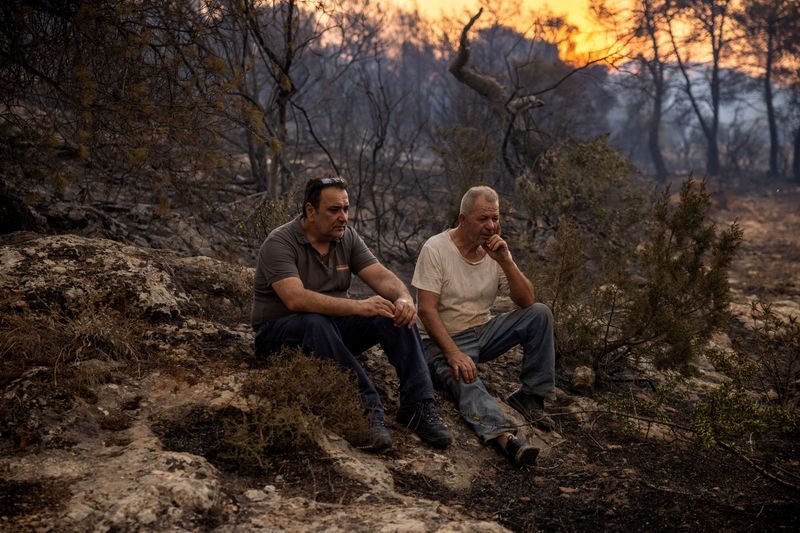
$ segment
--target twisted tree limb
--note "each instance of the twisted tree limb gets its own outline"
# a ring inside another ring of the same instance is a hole
[[[524,122],[518,119],[521,113],[532,108],[541,106],[545,103],[534,95],[517,96],[515,92],[511,92],[494,77],[480,72],[469,64],[470,56],[470,43],[468,37],[469,32],[483,12],[482,7],[469,21],[462,30],[459,42],[459,48],[449,67],[450,73],[459,81],[479,94],[487,100],[491,108],[504,124],[505,136],[502,143],[502,157],[507,170],[511,176],[517,175],[520,170],[519,155],[522,150],[530,149],[531,144],[524,139],[528,136]],[[508,145],[512,145],[517,153],[516,164],[512,160],[508,152]]]

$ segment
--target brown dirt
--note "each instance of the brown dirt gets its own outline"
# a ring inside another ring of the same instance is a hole
[[[407,493],[430,498],[460,508],[467,516],[497,520],[512,531],[580,531],[599,528],[617,531],[662,531],[683,529],[704,531],[795,530],[800,522],[800,493],[782,488],[761,476],[738,459],[719,450],[706,450],[695,442],[648,440],[628,433],[618,423],[606,417],[597,419],[588,429],[571,415],[558,417],[564,443],[542,454],[539,467],[533,471],[517,469],[500,458],[484,463],[481,476],[474,479],[468,492],[455,492],[425,476],[394,470],[396,487]],[[737,221],[744,231],[745,241],[730,276],[735,303],[746,304],[754,300],[800,302],[800,188],[793,186],[765,192],[742,191],[726,194],[725,202],[716,204],[715,220],[722,225]],[[794,471],[795,479],[800,481],[800,442],[784,441],[771,443],[773,458]],[[572,400],[566,396],[552,410],[567,407]]]
[[[793,530],[800,521],[800,501],[798,495],[768,482],[731,457],[678,440],[670,443],[649,441],[630,435],[608,418],[598,418],[591,431],[570,416],[559,418],[565,442],[542,456],[537,470],[518,469],[501,459],[486,462],[468,492],[453,492],[430,478],[394,471],[396,486],[403,492],[436,500],[461,509],[470,517],[496,520],[513,531],[583,531],[600,527],[606,530],[623,531],[711,530],[738,531],[755,527],[761,530]],[[567,398],[553,409],[565,408],[571,401]],[[791,452],[800,457],[800,448],[796,444]]]
[[[226,443],[227,427],[226,421],[242,414],[233,409],[211,412],[197,407],[177,421],[162,421],[153,427],[166,449],[203,456],[223,472],[226,486],[231,492],[241,492],[250,488],[262,488],[266,485],[271,485],[288,497],[298,496],[325,503],[348,504],[366,492],[365,488],[358,482],[339,473],[329,458],[315,450],[290,450],[273,453],[262,467],[254,466],[249,468],[231,457]]]

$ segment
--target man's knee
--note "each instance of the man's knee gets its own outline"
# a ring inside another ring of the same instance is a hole
[[[552,312],[548,306],[542,303],[535,303],[526,309],[526,310],[534,319],[547,322],[552,322],[553,318]]]
[[[553,317],[552,312],[547,305],[540,303],[536,303],[525,309],[525,314],[527,318],[526,323],[528,331],[533,334],[546,330],[552,329],[553,325]]]
[[[328,316],[315,313],[303,313],[305,314],[298,315],[305,330],[309,332],[326,332],[335,329],[335,325]]]

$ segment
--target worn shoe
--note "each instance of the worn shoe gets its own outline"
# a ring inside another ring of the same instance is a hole
[[[391,436],[389,431],[385,425],[383,419],[371,420],[369,429],[363,433],[354,438],[351,443],[354,447],[376,451],[380,451],[385,450],[391,447]]]
[[[555,422],[544,413],[544,398],[537,395],[525,393],[522,389],[519,389],[507,397],[506,403],[522,414],[528,422],[545,431],[553,431],[555,428]]]
[[[510,461],[517,466],[533,467],[536,466],[538,455],[540,450],[522,439],[512,438],[508,440],[504,450]]]
[[[440,416],[432,400],[426,400],[407,406],[402,406],[398,409],[396,417],[397,422],[417,433],[423,441],[434,447],[443,449],[450,445],[452,441],[452,437]]]

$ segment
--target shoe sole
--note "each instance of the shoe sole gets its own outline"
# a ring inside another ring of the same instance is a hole
[[[438,440],[426,439],[421,436],[419,438],[431,446],[438,449],[445,449],[451,445],[452,441],[452,437],[437,439]]]
[[[539,449],[534,447],[528,447],[519,451],[518,455],[515,459],[515,463],[519,466],[535,467],[536,466],[539,453]]]

